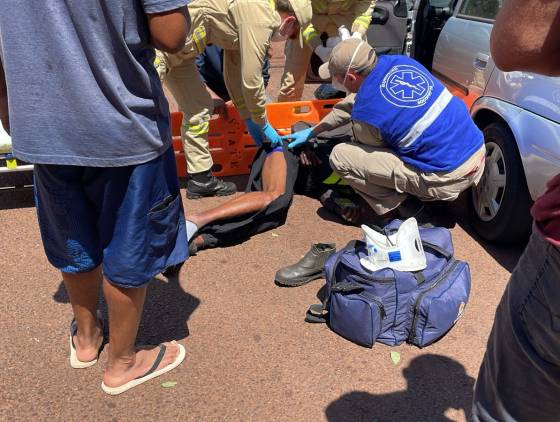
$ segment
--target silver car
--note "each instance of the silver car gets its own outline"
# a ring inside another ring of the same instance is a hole
[[[470,202],[472,223],[479,235],[485,239],[504,243],[526,239],[531,227],[530,207],[533,201],[545,191],[546,182],[560,172],[560,78],[552,78],[524,72],[503,72],[496,68],[490,53],[489,43],[493,22],[502,4],[502,0],[457,0],[453,1],[437,0],[418,0],[415,5],[414,35],[411,56],[422,62],[456,95],[463,99],[476,123],[484,133],[487,150],[485,174],[479,186],[471,191]]]

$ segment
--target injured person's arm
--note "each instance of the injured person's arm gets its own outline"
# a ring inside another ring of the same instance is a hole
[[[287,167],[287,163],[282,150],[278,148],[267,152],[263,151],[261,153],[266,155],[261,173],[262,189],[263,190],[243,193],[232,199],[216,207],[189,215],[187,218],[187,230],[189,242],[194,242],[195,246],[199,249],[204,247],[204,238],[197,233],[205,227],[215,222],[234,219],[246,215],[255,214],[266,208],[275,200],[286,193]]]

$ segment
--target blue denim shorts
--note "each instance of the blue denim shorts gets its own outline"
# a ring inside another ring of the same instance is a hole
[[[176,172],[174,153],[171,147],[158,158],[143,164],[121,167],[103,168],[57,165],[35,165],[35,198],[40,229],[46,254],[52,265],[66,273],[78,273],[90,271],[102,264],[105,277],[113,284],[126,288],[141,287],[166,268],[187,260],[188,250],[183,209]]]

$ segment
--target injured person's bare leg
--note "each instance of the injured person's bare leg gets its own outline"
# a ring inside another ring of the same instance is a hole
[[[262,172],[263,191],[244,193],[216,207],[189,215],[186,220],[195,225],[198,231],[204,226],[219,220],[226,219],[257,212],[265,208],[276,199],[285,193],[287,170],[286,160],[282,151],[277,151],[271,153],[266,157]],[[203,243],[200,236],[195,239],[195,243],[199,246]]]

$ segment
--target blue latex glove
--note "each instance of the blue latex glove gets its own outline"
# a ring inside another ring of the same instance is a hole
[[[282,145],[282,138],[278,134],[274,128],[267,122],[266,122],[262,129],[264,135],[271,144],[272,146],[273,147]]]
[[[253,120],[249,118],[244,120],[245,123],[248,131],[251,136],[255,142],[256,145],[261,146],[262,146],[263,140],[263,132],[260,126],[256,123],[252,121]]]
[[[282,139],[292,140],[287,147],[293,148],[298,146],[307,142],[312,138],[313,132],[313,127],[296,132],[289,135],[282,136]]]

